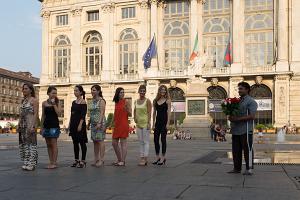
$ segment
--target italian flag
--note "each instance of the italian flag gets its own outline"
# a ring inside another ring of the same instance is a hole
[[[198,44],[198,32],[197,32],[194,43],[193,51],[190,57],[190,63],[193,63],[194,59],[198,56],[199,49]]]

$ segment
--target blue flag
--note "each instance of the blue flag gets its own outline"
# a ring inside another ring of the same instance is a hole
[[[144,64],[144,68],[146,69],[151,67],[151,62],[152,58],[156,55],[157,52],[156,51],[155,36],[153,36],[153,39],[152,39],[150,44],[148,48],[143,57]]]

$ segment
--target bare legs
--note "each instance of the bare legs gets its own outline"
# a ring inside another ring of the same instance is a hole
[[[127,154],[127,139],[125,138],[120,138],[116,139],[113,139],[112,144],[113,147],[118,160],[118,161],[114,164],[119,166],[123,166],[125,165],[125,161]],[[119,144],[120,142],[120,146]]]
[[[98,167],[102,166],[104,163],[105,147],[105,143],[102,141],[94,141],[94,163],[91,165]]]
[[[57,145],[57,138],[46,138],[45,141],[46,139],[48,153],[50,162],[48,166],[46,167],[49,169],[53,169],[57,167],[58,148]]]

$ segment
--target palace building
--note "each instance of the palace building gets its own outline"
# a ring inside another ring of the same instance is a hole
[[[250,95],[255,98],[259,105],[256,122],[264,124],[273,124],[278,127],[288,123],[300,125],[300,0],[294,0],[45,0],[41,1],[42,7],[41,11],[43,32],[42,69],[39,94],[41,102],[47,98],[46,90],[49,85],[53,85],[57,87],[60,100],[64,108],[64,113],[60,116],[62,126],[67,126],[69,121],[71,103],[74,99],[73,91],[75,84],[82,84],[87,93],[87,101],[91,99],[90,89],[93,84],[98,84],[102,87],[104,97],[107,102],[106,114],[113,112],[114,106],[112,99],[116,88],[121,87],[125,88],[126,98],[132,102],[138,97],[137,90],[140,84],[147,84],[147,96],[152,100],[156,95],[159,85],[166,84],[172,97],[172,121],[176,121],[185,114],[187,119],[197,120],[206,118],[222,124],[226,123],[226,118],[220,109],[220,101],[226,97],[238,96],[237,85],[240,81],[246,81],[252,86]],[[154,35],[156,39],[157,55],[152,60],[152,66],[145,71],[142,59]],[[190,56],[193,51],[198,35],[197,58],[190,65]],[[231,64],[224,64],[224,59],[226,48],[230,47]]]
[[[19,111],[21,102],[23,98],[22,89],[24,83],[38,84],[39,83],[39,79],[35,77],[33,77],[31,73],[27,72],[16,72],[12,71],[2,68],[0,68],[0,104],[1,102],[0,111],[0,120],[17,120],[19,117]],[[38,90],[36,90],[36,95],[38,98]]]

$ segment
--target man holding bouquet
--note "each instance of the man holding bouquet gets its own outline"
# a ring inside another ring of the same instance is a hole
[[[238,90],[240,98],[238,109],[236,113],[229,116],[229,119],[231,123],[232,145],[232,150],[234,166],[234,169],[227,173],[241,173],[242,165],[242,153],[244,150],[244,156],[246,164],[246,170],[242,175],[252,175],[253,163],[253,131],[255,115],[257,110],[258,105],[254,99],[249,95],[250,89],[250,85],[246,82],[240,82],[238,85]]]

